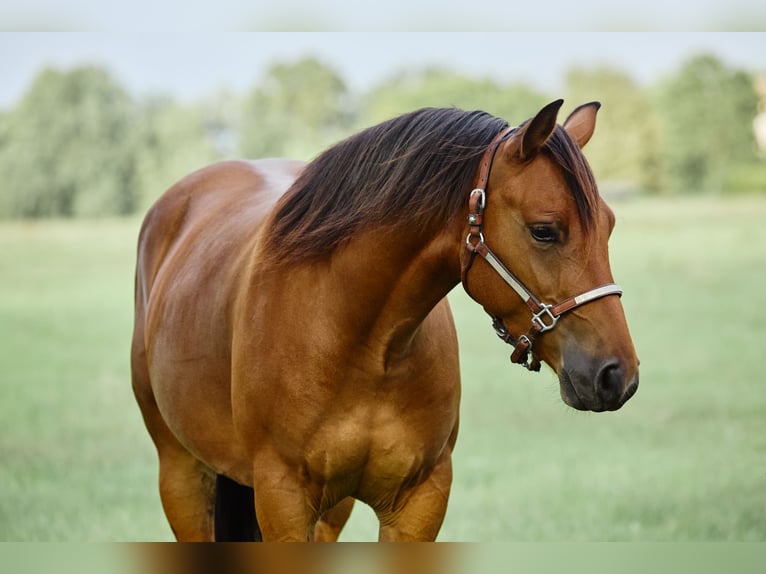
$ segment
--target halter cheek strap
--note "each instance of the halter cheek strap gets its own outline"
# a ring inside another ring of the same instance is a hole
[[[491,250],[485,242],[483,233],[484,213],[486,206],[486,189],[493,159],[499,145],[513,129],[507,127],[495,137],[485,152],[480,164],[477,182],[469,197],[469,213],[468,218],[469,232],[466,238],[466,255],[461,266],[461,279],[465,290],[470,295],[467,283],[467,275],[477,254],[482,257],[519,296],[529,308],[532,314],[531,325],[527,333],[517,338],[511,335],[500,317],[491,315],[496,334],[504,341],[514,347],[511,357],[511,362],[520,364],[530,370],[539,372],[541,364],[532,351],[535,340],[541,334],[551,330],[555,327],[561,315],[585,304],[610,295],[622,295],[622,289],[613,283],[600,286],[553,305],[542,303],[524,284]]]

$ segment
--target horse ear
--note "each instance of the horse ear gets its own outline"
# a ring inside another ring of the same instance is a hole
[[[596,115],[601,106],[600,102],[595,101],[578,106],[568,117],[563,125],[564,128],[581,149],[584,147],[590,139],[594,131],[596,122]]]
[[[535,156],[550,137],[555,129],[557,116],[559,110],[563,103],[562,98],[550,103],[540,110],[537,114],[523,129],[519,151],[521,160],[525,161]]]

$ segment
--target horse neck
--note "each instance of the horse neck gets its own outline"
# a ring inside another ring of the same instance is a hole
[[[361,305],[367,307],[367,316],[375,321],[375,326],[370,329],[371,335],[390,339],[391,343],[404,344],[438,302],[459,282],[459,241],[453,240],[446,232],[427,237],[416,237],[394,231],[379,233],[370,233],[340,257],[337,263],[342,272],[339,278],[350,278],[361,287],[364,301],[360,300]]]
[[[322,325],[322,339],[347,348],[362,348],[373,353],[386,364],[392,356],[405,355],[423,320],[459,281],[460,235],[463,231],[453,226],[429,234],[422,230],[410,231],[394,228],[360,233],[324,261],[285,267],[272,275],[281,286],[283,306],[289,305],[295,314],[310,313],[312,325]]]

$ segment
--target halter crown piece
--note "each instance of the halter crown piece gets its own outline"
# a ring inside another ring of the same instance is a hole
[[[524,284],[490,249],[485,242],[483,232],[483,218],[486,205],[486,190],[493,159],[500,144],[514,129],[507,127],[496,135],[482,157],[475,187],[470,193],[468,222],[470,230],[466,238],[467,257],[463,262],[461,273],[462,284],[468,294],[467,276],[477,254],[481,256],[519,296],[529,308],[532,314],[531,325],[526,334],[516,337],[510,334],[500,317],[491,315],[493,327],[498,337],[514,348],[510,358],[513,363],[519,364],[531,371],[539,371],[542,363],[533,355],[533,346],[538,336],[553,329],[563,314],[585,304],[610,295],[621,296],[622,290],[619,285],[612,283],[600,286],[556,304],[546,304],[541,302]]]

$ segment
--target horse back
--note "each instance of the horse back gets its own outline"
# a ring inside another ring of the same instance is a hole
[[[243,235],[252,235],[260,222],[276,201],[293,181],[304,164],[287,160],[261,160],[257,161],[230,161],[218,163],[199,170],[187,176],[168,189],[147,212],[139,236],[137,273],[142,280],[139,294],[146,300],[158,273],[173,251],[192,235],[208,240],[241,240]]]

